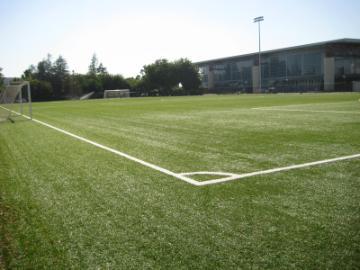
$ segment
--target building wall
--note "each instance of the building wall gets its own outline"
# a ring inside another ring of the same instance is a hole
[[[324,60],[324,90],[327,91],[334,91],[335,87],[335,58],[333,57],[325,57]]]
[[[317,46],[305,46],[295,49],[286,49],[274,52],[263,52],[262,57],[261,66],[262,92],[280,92],[335,91],[351,91],[353,86],[352,81],[360,81],[360,43],[353,45],[336,44]],[[259,85],[259,75],[258,54],[249,55],[211,61],[199,65],[202,71],[203,87],[209,89],[210,92],[233,92],[238,91],[255,93],[260,92]]]
[[[262,55],[261,73],[262,81],[262,92],[271,91],[317,91],[321,90],[323,83],[323,52],[318,50],[315,51],[285,52],[273,54],[266,54]],[[201,67],[203,82],[203,87],[210,89],[208,90],[255,92],[260,92],[259,85],[259,66],[257,62],[257,56],[245,59],[241,58],[210,63]]]
[[[259,68],[258,64],[256,67],[255,64],[252,68],[252,91],[255,93],[259,93],[261,92],[259,78]]]
[[[345,44],[340,42],[326,45],[326,58],[334,59],[333,62],[333,70],[334,74],[333,81],[334,84],[333,89],[328,90],[343,91],[355,91],[354,86],[358,80],[360,82],[360,43]]]
[[[353,81],[352,90],[358,92],[360,92],[360,81]]]

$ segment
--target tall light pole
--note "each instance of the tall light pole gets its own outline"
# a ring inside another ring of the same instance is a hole
[[[259,41],[259,72],[259,87],[260,93],[262,90],[261,73],[261,32],[260,25],[261,21],[264,21],[264,17],[262,16],[254,18],[254,23],[258,23],[258,27]]]

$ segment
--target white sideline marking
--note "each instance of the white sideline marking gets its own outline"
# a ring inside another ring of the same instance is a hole
[[[142,160],[122,152],[109,147],[103,145],[85,138],[56,127],[42,121],[32,118],[33,121],[37,123],[67,135],[77,139],[84,142],[88,143],[102,149],[106,150],[115,154],[126,158],[133,161],[141,164],[144,166],[148,167],[179,179],[194,185],[198,185],[198,181],[196,181],[192,179],[182,175],[178,174],[166,169],[161,167]],[[30,117],[26,116],[27,115],[22,115],[24,117],[31,120]],[[0,107],[5,109],[8,110],[8,109],[1,106]],[[13,112],[19,115],[20,115],[19,113],[15,112]]]
[[[293,109],[280,109],[272,107],[260,107],[258,108],[252,108],[253,110],[272,111],[279,111],[296,112],[300,112],[319,113],[331,113],[348,114],[360,114],[360,112],[354,111],[342,111],[324,110],[311,110]]]
[[[324,105],[333,104],[338,105],[344,103],[350,103],[348,102],[328,102],[324,103],[315,103],[311,104],[307,103],[303,104],[281,105],[276,106],[256,107],[251,109],[258,110],[280,111],[299,112],[307,112],[322,113],[326,113],[355,114],[360,114],[360,112],[356,111],[347,111],[327,110],[311,110],[311,107],[318,105]],[[306,107],[310,107],[310,110],[305,109]],[[354,101],[350,101],[351,104]],[[299,107],[303,107],[304,108],[299,108]]]
[[[249,177],[268,174],[296,169],[318,165],[340,161],[358,158],[360,157],[360,153],[352,155],[317,161],[294,165],[259,171],[249,173],[239,174],[220,172],[198,172],[176,173],[161,167],[142,160],[122,152],[98,143],[56,127],[49,124],[45,122],[26,116],[14,111],[11,112],[22,116],[37,123],[50,128],[79,140],[85,142],[102,149],[106,150],[115,154],[133,161],[145,166],[163,173],[169,175],[193,185],[198,186],[203,186],[217,184],[232,181]],[[222,178],[204,181],[198,181],[186,176],[191,175],[213,175],[226,176]],[[0,105],[0,107],[6,110],[10,111],[10,110]]]
[[[360,153],[354,155],[338,157],[336,158],[317,161],[300,164],[283,167],[276,168],[267,170],[259,171],[248,173],[237,175],[224,179],[218,179],[199,182],[199,186],[209,185],[221,183],[240,179],[255,176],[269,174],[277,172],[285,171],[302,168],[319,165],[329,163],[345,160],[353,159],[358,158],[360,157]]]
[[[33,121],[38,123],[70,136],[77,139],[95,146],[102,149],[106,150],[115,154],[121,156],[150,168],[161,172],[179,179],[194,185],[198,185],[198,182],[192,179],[185,176],[180,175],[171,171],[156,165],[150,163],[132,156],[120,151],[114,149],[103,145],[96,142],[77,135],[51,125],[36,119],[32,119]]]

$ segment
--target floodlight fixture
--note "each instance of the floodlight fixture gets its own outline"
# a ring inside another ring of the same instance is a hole
[[[254,23],[263,21],[265,19],[263,18],[265,17],[262,16],[254,18]]]
[[[258,63],[259,69],[259,89],[260,93],[262,90],[261,73],[261,36],[260,23],[265,20],[263,16],[259,16],[259,17],[254,18],[254,23],[258,23],[258,27],[259,43],[259,58],[258,56],[259,65]]]

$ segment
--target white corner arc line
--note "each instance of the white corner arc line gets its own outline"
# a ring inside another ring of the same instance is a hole
[[[222,176],[224,177],[208,180],[209,181],[227,181],[231,180],[235,177],[239,177],[240,176],[239,174],[220,172],[201,171],[197,171],[199,172],[192,172],[180,173],[178,174],[183,176],[202,175],[211,175],[218,176]],[[203,184],[200,184],[206,181],[196,181],[201,185]]]
[[[222,172],[216,172],[204,171],[201,171],[197,172],[193,172],[179,173],[179,175],[210,175],[227,176],[231,176],[238,175],[238,174]]]
[[[360,158],[360,153],[356,154],[347,156],[338,157],[336,158],[323,160],[311,162],[300,164],[283,167],[276,168],[267,170],[259,171],[248,173],[237,175],[235,175],[226,179],[218,179],[199,182],[198,186],[201,186],[217,184],[225,182],[232,181],[244,178],[261,175],[269,174],[283,171],[287,171],[295,169],[303,168],[313,166],[340,161],[353,159],[358,158]]]

